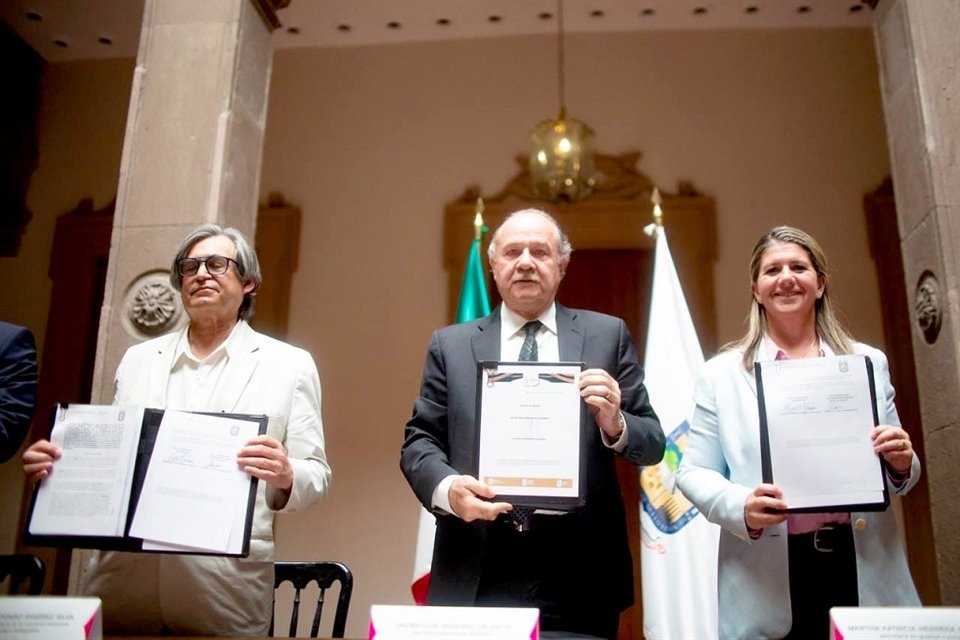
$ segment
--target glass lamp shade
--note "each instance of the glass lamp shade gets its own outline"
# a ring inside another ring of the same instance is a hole
[[[545,119],[530,131],[531,148],[529,158],[529,171],[532,189],[542,198],[552,201],[577,201],[589,195],[595,183],[595,163],[594,132],[588,125],[581,121],[568,117],[561,111],[559,119]]]

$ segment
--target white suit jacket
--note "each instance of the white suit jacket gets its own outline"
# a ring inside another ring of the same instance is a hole
[[[779,638],[789,632],[792,624],[790,603],[786,522],[766,529],[758,540],[750,540],[744,519],[744,503],[749,493],[762,482],[759,437],[759,416],[754,373],[743,368],[741,351],[726,351],[706,362],[695,387],[695,407],[687,446],[678,473],[678,483],[685,496],[711,521],[721,526],[718,564],[719,638]],[[859,601],[861,606],[920,606],[919,599],[911,578],[892,510],[851,513],[857,562]],[[856,342],[853,352],[868,355],[873,362],[879,424],[899,424],[886,356],[877,349]],[[909,478],[899,490],[887,481],[890,492],[902,495],[915,485],[920,475],[920,463],[915,454]]]
[[[313,360],[308,352],[256,332],[245,322],[241,321],[228,347],[229,358],[226,367],[210,397],[207,409],[213,411],[267,415],[270,419],[267,433],[285,446],[293,471],[293,486],[288,496],[263,482],[259,482],[248,561],[273,561],[273,512],[295,512],[305,508],[324,495],[332,473],[326,459],[320,409],[321,393],[319,376]],[[135,404],[153,408],[166,408],[166,393],[174,356],[184,330],[135,345],[126,352],[117,370],[115,404]]]

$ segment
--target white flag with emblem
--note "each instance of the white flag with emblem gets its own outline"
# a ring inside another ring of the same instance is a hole
[[[717,554],[719,527],[708,522],[680,492],[676,485],[676,472],[686,445],[693,405],[693,389],[697,374],[704,360],[694,326],[682,291],[663,228],[652,225],[648,232],[657,233],[650,314],[645,353],[645,384],[653,407],[658,415],[667,440],[666,452],[662,463],[641,469],[641,554],[644,634],[650,640],[717,637]]]

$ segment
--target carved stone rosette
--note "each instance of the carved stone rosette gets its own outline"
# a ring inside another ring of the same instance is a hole
[[[941,326],[943,313],[939,283],[934,275],[926,270],[921,276],[915,292],[915,311],[917,325],[926,342],[931,345],[936,342]]]
[[[182,309],[179,299],[179,294],[170,284],[166,271],[156,271],[145,274],[132,283],[128,291],[124,305],[125,317],[132,332],[148,338],[170,332],[178,323],[182,315]]]

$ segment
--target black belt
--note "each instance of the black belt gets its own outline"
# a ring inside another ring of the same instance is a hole
[[[513,511],[498,516],[494,521],[495,528],[502,529],[517,533],[523,533],[553,527],[562,521],[569,514],[565,512],[527,507],[521,507],[515,506]]]
[[[822,553],[830,553],[842,547],[849,547],[852,541],[852,529],[850,524],[842,524],[836,523],[822,526],[815,531],[807,533],[789,535],[789,542],[801,548],[811,547],[815,550]]]

